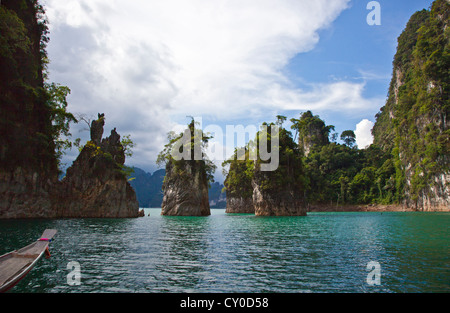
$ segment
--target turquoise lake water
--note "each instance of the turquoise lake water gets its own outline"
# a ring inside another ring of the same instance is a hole
[[[22,247],[37,239],[45,228],[56,228],[58,232],[50,247],[51,259],[40,259],[37,265],[11,292],[182,292],[281,292],[285,293],[316,292],[450,292],[450,213],[413,213],[409,212],[369,213],[310,213],[305,217],[256,217],[252,215],[229,215],[223,210],[213,210],[210,217],[160,217],[161,209],[145,209],[151,216],[135,219],[81,219],[0,221],[0,255]],[[371,271],[366,265],[373,260],[380,265],[380,286],[368,285],[367,278]],[[80,265],[80,285],[69,285],[74,268],[66,266],[73,260]]]

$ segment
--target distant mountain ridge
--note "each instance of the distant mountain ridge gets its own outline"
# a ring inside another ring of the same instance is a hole
[[[165,175],[165,169],[156,170],[153,174],[149,173],[137,167],[131,167],[135,171],[129,175],[130,183],[137,195],[137,198],[141,207],[150,208],[157,208],[161,207],[163,197],[162,186]],[[226,198],[225,194],[222,190],[224,186],[216,181],[209,187],[209,200],[211,208],[226,208]]]

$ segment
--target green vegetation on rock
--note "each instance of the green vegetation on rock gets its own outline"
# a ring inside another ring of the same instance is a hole
[[[2,135],[0,139],[0,166],[3,171],[13,171],[19,167],[56,177],[59,164],[65,149],[70,148],[71,144],[67,137],[70,137],[69,124],[76,121],[75,117],[67,111],[67,103],[66,98],[70,91],[67,87],[47,82],[48,77],[47,68],[48,61],[46,49],[49,39],[47,22],[43,6],[36,1],[21,1],[3,0],[0,6],[0,109],[0,131]]]
[[[375,144],[382,148],[385,153],[392,155],[392,162],[395,172],[392,184],[395,188],[395,200],[400,201],[404,200],[413,206],[420,207],[429,202],[439,202],[445,206],[448,189],[448,183],[445,177],[449,175],[450,166],[450,131],[447,124],[447,119],[450,109],[449,95],[450,73],[450,31],[448,26],[449,22],[450,4],[445,0],[436,0],[432,5],[430,11],[425,10],[415,13],[411,18],[398,40],[398,49],[393,62],[394,71],[387,102],[378,115],[373,131]]]

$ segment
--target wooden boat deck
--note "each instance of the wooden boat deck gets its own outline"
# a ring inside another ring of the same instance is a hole
[[[46,229],[39,240],[23,248],[6,254],[0,257],[0,292],[7,288],[11,284],[15,284],[29,271],[45,252],[49,244],[49,240],[53,238],[56,233],[56,230]]]

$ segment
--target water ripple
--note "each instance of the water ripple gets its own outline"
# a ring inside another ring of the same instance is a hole
[[[151,216],[138,219],[81,219],[22,221],[0,221],[0,233],[2,237],[0,248],[3,253],[25,245],[36,238],[44,228],[58,228],[56,240],[51,244],[52,258],[41,260],[35,269],[12,291],[17,292],[450,292],[449,214],[383,213],[313,213],[305,217],[284,217],[270,218],[247,215],[226,215],[223,210],[214,210],[211,217],[164,217],[159,215],[160,210],[150,209]],[[382,285],[375,287],[366,284],[367,264],[370,260],[380,262],[382,271]],[[75,260],[81,265],[81,286],[70,286],[67,282],[67,263]]]

